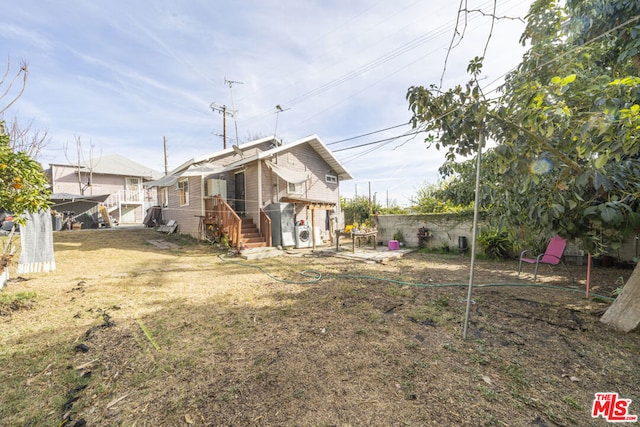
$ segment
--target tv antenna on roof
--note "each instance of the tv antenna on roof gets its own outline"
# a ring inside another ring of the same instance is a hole
[[[279,104],[278,103],[275,107],[276,111],[276,120],[274,132],[274,138],[275,140],[278,123],[279,114],[282,112],[289,110],[291,108],[285,108],[283,107]]]
[[[233,144],[232,147],[234,151],[234,156],[237,155],[239,155],[242,159],[244,156],[242,150],[240,149],[238,145]]]
[[[229,85],[230,90],[232,106],[232,111],[234,120],[236,137],[236,143],[239,144],[238,134],[237,123],[237,111],[235,107],[234,101],[233,92],[232,88],[233,84],[242,84],[244,83],[239,81],[227,80],[225,76],[224,80],[225,84]]]

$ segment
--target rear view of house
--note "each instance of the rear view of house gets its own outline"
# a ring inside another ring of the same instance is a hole
[[[353,178],[316,135],[282,145],[280,140],[273,137],[264,138],[189,160],[161,179],[148,183],[147,186],[157,188],[164,222],[176,221],[179,232],[201,239],[207,238],[207,233],[212,230],[226,234],[233,247],[279,246],[311,246],[330,239],[334,225],[333,219],[339,210],[339,183]]]

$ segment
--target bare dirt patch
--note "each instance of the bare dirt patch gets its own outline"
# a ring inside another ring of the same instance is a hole
[[[476,285],[474,289],[468,340],[461,339],[469,274],[468,256],[412,253],[384,264],[302,253],[250,262],[226,258],[214,248],[177,236],[163,236],[149,230],[59,232],[55,236],[57,272],[47,275],[28,275],[27,280],[10,284],[5,293],[36,292],[33,306],[0,318],[0,419],[3,425],[114,425],[343,426],[506,425],[510,426],[607,425],[603,419],[591,419],[591,406],[595,392],[614,391],[631,400],[630,413],[640,414],[640,334],[616,334],[597,321],[610,302],[583,296],[586,267],[570,266],[578,281],[573,284],[562,269],[540,272],[541,287],[531,287],[531,271],[518,279],[516,262],[477,261]],[[608,297],[632,271],[603,268],[593,270],[592,293]],[[159,239],[173,244],[164,249],[148,242]]]

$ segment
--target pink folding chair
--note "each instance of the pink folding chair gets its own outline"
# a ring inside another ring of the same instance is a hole
[[[539,255],[535,258],[527,258],[523,256],[529,251],[525,249],[520,255],[518,277],[522,270],[522,264],[523,262],[531,264],[535,264],[534,279],[534,283],[536,283],[537,279],[538,268],[540,264],[554,265],[561,264],[563,265],[571,277],[572,282],[573,280],[573,276],[562,260],[562,258],[566,245],[566,239],[559,236],[556,236],[551,239],[545,252]]]

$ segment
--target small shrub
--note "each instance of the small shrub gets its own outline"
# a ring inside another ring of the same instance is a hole
[[[477,241],[483,248],[484,253],[487,257],[500,260],[509,258],[513,250],[513,243],[507,232],[496,229],[491,228],[482,230],[479,234]]]

